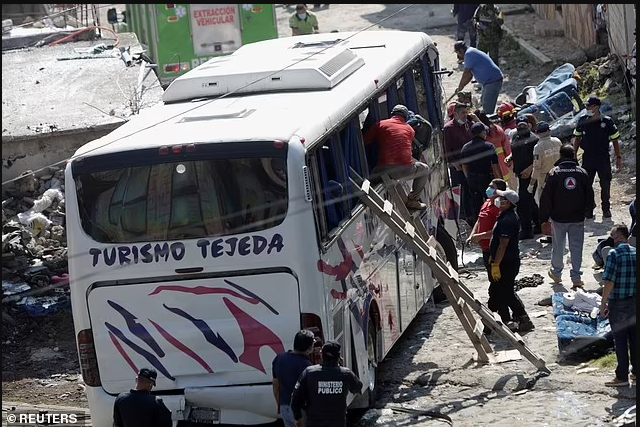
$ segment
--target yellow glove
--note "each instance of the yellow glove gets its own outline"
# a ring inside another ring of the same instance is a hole
[[[499,281],[501,277],[501,274],[499,264],[493,263],[491,265],[491,275],[494,281]]]

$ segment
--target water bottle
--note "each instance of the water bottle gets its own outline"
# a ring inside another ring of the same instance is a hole
[[[597,318],[599,312],[599,308],[597,307],[593,307],[590,313],[590,318],[595,319]]]

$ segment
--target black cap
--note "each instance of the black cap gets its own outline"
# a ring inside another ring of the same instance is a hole
[[[340,358],[341,346],[338,342],[334,341],[327,341],[322,348],[322,357],[327,359],[336,360]]]
[[[298,11],[305,10],[306,8],[306,4],[297,4],[296,7],[296,11]]]
[[[145,378],[149,380],[153,383],[154,387],[156,384],[157,373],[154,369],[148,368],[143,368],[138,372],[138,376],[141,377]]]
[[[593,96],[589,98],[586,104],[586,106],[600,106],[602,102],[601,102],[600,98]]]
[[[473,136],[477,136],[481,133],[483,132],[487,132],[487,128],[483,123],[477,122],[478,123],[474,123],[471,127],[471,133]]]
[[[536,132],[546,132],[550,130],[550,127],[548,123],[543,121],[543,122],[538,123],[536,130]]]

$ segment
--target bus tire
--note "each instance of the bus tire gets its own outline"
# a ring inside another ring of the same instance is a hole
[[[436,250],[439,256],[445,256],[446,261],[450,263],[453,268],[457,271],[458,269],[457,250],[454,242],[450,235],[449,235],[441,224],[436,229],[436,239],[437,243]],[[447,298],[441,286],[437,286],[433,291],[433,298],[435,303],[439,303],[445,301]]]
[[[367,392],[367,405],[369,409],[374,408],[377,396],[377,389],[378,391],[377,382],[377,331],[374,320],[369,315],[368,328],[367,350],[368,356],[369,384]]]

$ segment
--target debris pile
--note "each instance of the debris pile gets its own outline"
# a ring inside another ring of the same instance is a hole
[[[2,239],[2,292],[3,314],[6,316],[5,305],[11,303],[14,309],[25,310],[31,317],[40,317],[67,306],[69,301],[67,293],[68,284],[64,197],[64,170],[56,167],[52,167],[36,176],[30,171],[25,172],[22,178],[13,182],[11,187],[6,189],[5,198],[2,203],[3,234]]]

